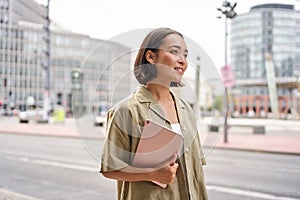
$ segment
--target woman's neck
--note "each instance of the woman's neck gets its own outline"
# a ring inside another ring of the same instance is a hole
[[[169,88],[161,85],[159,84],[151,83],[149,83],[145,85],[145,89],[146,87],[152,94],[156,99],[158,101],[173,101],[172,97],[169,91]]]

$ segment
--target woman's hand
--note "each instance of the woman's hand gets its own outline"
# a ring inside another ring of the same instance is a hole
[[[177,156],[176,152],[172,158],[165,162],[159,167],[155,168],[138,168],[130,166],[124,168],[120,170],[113,171],[107,172],[102,172],[102,173],[105,177],[118,180],[129,181],[156,181],[165,184],[169,184],[173,182],[176,175],[176,172],[179,165],[176,162]]]
[[[176,175],[176,172],[179,165],[176,163],[177,155],[178,154],[174,154],[172,158],[164,165],[160,168],[149,173],[149,179],[152,181],[156,181],[165,184],[169,184],[173,182]]]

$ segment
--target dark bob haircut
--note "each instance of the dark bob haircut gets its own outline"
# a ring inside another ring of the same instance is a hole
[[[145,56],[146,52],[150,50],[155,53],[158,51],[165,37],[171,34],[176,34],[180,36],[184,39],[183,35],[180,33],[176,31],[169,28],[159,28],[152,30],[145,38],[142,43],[137,54],[134,65],[134,73],[137,80],[140,84],[144,85],[157,76],[156,66],[155,65],[148,62]],[[183,86],[184,84],[180,82],[181,83],[178,83],[172,82],[170,86],[173,87]]]

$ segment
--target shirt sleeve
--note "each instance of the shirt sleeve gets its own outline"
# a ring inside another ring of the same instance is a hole
[[[107,120],[106,137],[101,156],[101,168],[100,172],[105,172],[119,170],[128,166],[130,162],[131,158],[130,143],[131,139],[130,138],[130,124],[127,120],[128,116],[124,111],[116,110],[118,111],[110,110],[107,116]]]

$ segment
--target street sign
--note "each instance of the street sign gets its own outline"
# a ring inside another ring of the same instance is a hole
[[[232,87],[235,83],[235,80],[233,71],[231,65],[227,64],[228,65],[223,66],[221,69],[222,80],[224,87],[228,88]]]

